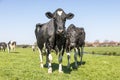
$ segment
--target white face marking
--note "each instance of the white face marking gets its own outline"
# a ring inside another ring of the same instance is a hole
[[[60,17],[62,15],[63,11],[57,11],[57,13]]]

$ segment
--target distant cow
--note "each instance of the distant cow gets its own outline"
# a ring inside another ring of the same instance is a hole
[[[36,24],[35,35],[36,35],[37,43],[39,49],[40,57],[41,67],[43,67],[43,60],[42,58],[43,54],[42,50],[44,46],[45,43],[46,52],[47,54],[46,59],[48,60],[46,60],[48,63],[48,73],[52,73],[52,60],[51,49],[53,49],[57,51],[59,55],[58,54],[59,58],[58,56],[59,60],[58,58],[59,62],[59,72],[62,72],[62,58],[64,51],[64,47],[63,49],[65,41],[65,39],[63,42],[63,38],[65,38],[65,25],[66,19],[72,19],[74,15],[71,13],[67,14],[63,11],[64,10],[60,8],[58,9],[53,13],[49,12],[46,13],[46,16],[50,19],[52,19],[48,22],[43,24],[38,23],[40,24]]]
[[[72,23],[68,28],[67,31],[66,45],[66,51],[68,59],[68,69],[70,66],[70,52],[73,48],[74,50],[74,57],[75,63],[75,67],[76,69],[78,65],[77,62],[77,55],[78,53],[81,58],[80,62],[82,65],[82,62],[83,50],[85,43],[85,33],[84,28],[75,27]]]
[[[9,41],[8,44],[8,54],[11,50],[15,51],[16,45],[16,41]]]
[[[4,42],[0,42],[0,51],[5,51],[6,47],[7,49],[7,44]]]
[[[36,48],[35,45],[32,45],[32,50],[34,53]]]

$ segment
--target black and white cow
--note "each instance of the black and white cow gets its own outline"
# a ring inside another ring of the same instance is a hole
[[[80,28],[75,26],[76,25],[71,24],[68,28],[67,31],[66,44],[66,50],[68,61],[68,69],[70,66],[70,52],[73,48],[74,49],[74,53],[75,67],[76,69],[78,67],[77,60],[77,55],[79,55],[81,59],[80,62],[82,64],[83,51],[85,43],[85,33],[84,28]]]
[[[42,24],[38,23],[40,24],[36,24],[35,35],[36,35],[37,43],[39,49],[40,59],[41,66],[43,69],[43,57],[42,59],[43,54],[42,51],[45,43],[45,46],[47,54],[46,58],[47,60],[45,61],[48,61],[48,73],[52,73],[52,60],[51,49],[52,49],[56,50],[59,54],[58,57],[59,55],[58,59],[59,63],[59,72],[62,72],[62,56],[64,52],[65,38],[65,25],[66,19],[72,19],[74,15],[75,14],[70,13],[66,14],[63,10],[63,9],[60,8],[58,9],[53,13],[49,12],[46,13],[46,15],[50,20],[49,22]],[[64,37],[64,41],[62,40]]]
[[[7,44],[4,42],[0,42],[0,51],[4,51],[5,52],[6,47],[7,49]]]
[[[9,54],[11,50],[15,51],[16,45],[16,41],[9,41],[7,46],[8,48],[8,52]]]

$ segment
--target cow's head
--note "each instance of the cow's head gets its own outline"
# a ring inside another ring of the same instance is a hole
[[[53,13],[49,12],[46,13],[46,16],[50,19],[54,19],[54,23],[57,35],[58,34],[60,34],[65,32],[65,25],[66,19],[72,19],[74,16],[74,14],[70,13],[66,14],[63,10],[63,9],[60,8],[58,9]]]
[[[68,40],[70,45],[73,46],[77,45],[76,44],[76,41],[78,38],[79,37],[77,31],[76,30],[76,26],[73,24],[72,24],[68,27],[67,32],[67,40]]]

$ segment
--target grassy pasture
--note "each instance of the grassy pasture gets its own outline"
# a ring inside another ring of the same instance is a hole
[[[120,47],[87,47],[86,46],[85,51],[92,54],[97,54],[110,55],[114,55],[118,56],[116,55],[120,56]]]
[[[6,50],[6,52],[0,52],[0,80],[120,80],[120,56],[110,56],[100,55],[84,54],[83,60],[85,63],[84,65],[80,66],[79,67],[77,70],[72,69],[72,67],[69,69],[68,70],[66,66],[67,64],[67,58],[66,54],[64,55],[63,60],[63,68],[64,74],[58,73],[58,56],[53,53],[52,52],[53,60],[53,64],[52,62],[53,68],[53,72],[52,74],[48,74],[47,72],[47,68],[45,67],[42,69],[39,64],[39,56],[38,52],[33,53],[31,49],[29,48],[24,48],[26,49],[21,48],[17,48],[16,51],[17,52],[12,52],[8,54]],[[113,50],[111,49],[113,48],[105,47],[101,49],[102,48],[95,48],[87,47],[86,49],[85,47],[85,52],[91,53],[91,51],[98,53],[99,50],[100,52],[100,54],[107,50],[109,51],[109,52]],[[74,64],[73,52],[71,55],[71,66],[75,65]],[[118,54],[120,53],[120,49],[118,46],[117,48],[119,48],[117,52],[115,49],[113,49]],[[44,64],[45,62],[45,55],[44,58]],[[112,47],[115,48],[117,47]],[[78,59],[79,61],[79,56]]]

